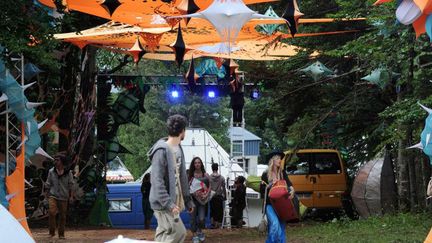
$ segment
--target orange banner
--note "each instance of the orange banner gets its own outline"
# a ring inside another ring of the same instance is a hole
[[[30,236],[32,235],[27,223],[26,217],[25,206],[25,178],[24,174],[25,168],[25,145],[23,144],[19,155],[16,160],[16,168],[14,172],[10,175],[6,177],[6,187],[8,195],[13,195],[9,202],[9,211],[20,223]],[[21,124],[21,136],[22,142],[24,139],[24,135],[25,133],[24,128],[24,124]]]

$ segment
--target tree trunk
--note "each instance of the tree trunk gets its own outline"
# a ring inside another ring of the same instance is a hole
[[[417,196],[417,186],[416,169],[416,165],[418,161],[418,160],[413,158],[412,153],[410,150],[407,154],[408,155],[407,160],[409,171],[409,176],[410,196],[410,209],[411,211],[415,211],[415,209],[418,205]]]
[[[61,71],[61,78],[63,86],[61,88],[65,95],[59,114],[58,125],[60,129],[64,129],[70,132],[73,119],[73,110],[75,98],[75,94],[74,89],[77,83],[76,75],[78,70],[77,65],[77,61],[79,57],[78,52],[79,54],[78,48],[71,47],[69,52],[66,54],[64,63],[63,67]],[[70,135],[67,137],[60,133],[59,138],[58,151],[65,151],[69,148],[69,143]]]
[[[399,142],[398,147],[397,170],[397,175],[398,199],[398,203],[400,211],[408,211],[410,208],[410,192],[409,173],[408,158],[406,148],[408,143],[406,139],[400,139]],[[404,131],[404,127],[399,125],[399,131]]]
[[[415,178],[414,168],[409,165],[413,163],[411,160],[408,151],[405,149],[411,145],[412,126],[405,124],[400,123],[398,127],[398,132],[404,136],[399,139],[398,146],[398,157],[397,162],[398,166],[397,171],[398,176],[397,180],[398,184],[399,204],[399,209],[402,211],[408,211],[410,208],[410,202],[414,202],[414,197],[412,197],[411,193],[415,193],[415,191],[412,187],[413,183],[410,183],[410,179],[414,180]],[[410,46],[408,53],[407,61],[408,67],[408,74],[406,80],[406,82],[401,85],[399,91],[397,95],[397,100],[402,101],[405,97],[407,95],[412,93],[412,84],[414,77],[414,64],[415,50],[414,48],[415,36],[413,31],[411,31],[410,36],[413,42]]]
[[[418,208],[425,208],[425,191],[426,193],[425,183],[423,175],[423,156],[416,156],[415,162],[416,182],[416,192],[417,204]]]
[[[95,110],[96,94],[95,89],[96,67],[96,48],[90,46],[85,48],[81,64],[81,71],[79,77],[79,87],[76,87],[76,92],[78,95],[76,101],[74,112],[74,118],[72,131],[71,144],[68,145],[72,155],[72,159],[75,165],[81,161],[87,162],[93,154],[95,146],[94,126],[95,116]]]
[[[426,207],[426,196],[427,198],[426,192],[429,181],[431,178],[431,168],[429,158],[423,155],[421,160],[422,162],[422,169],[423,187],[424,188],[421,194],[423,201]]]

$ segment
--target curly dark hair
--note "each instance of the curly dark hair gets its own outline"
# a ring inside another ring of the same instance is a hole
[[[189,175],[188,176],[190,181],[194,176],[195,169],[194,162],[194,161],[198,159],[201,163],[201,171],[203,175],[206,173],[204,165],[200,157],[194,157],[191,162],[189,168],[188,173],[189,171]]]
[[[68,155],[66,151],[61,151],[63,152],[58,152],[54,157],[54,159],[59,159],[65,167],[70,166],[72,161],[71,162],[71,158]]]
[[[174,137],[176,137],[180,135],[185,129],[187,124],[187,120],[184,116],[180,115],[176,114],[178,115],[173,115],[169,117],[167,121],[167,125],[168,135]]]
[[[218,169],[219,165],[216,163],[214,163],[211,165],[212,171],[218,171]]]

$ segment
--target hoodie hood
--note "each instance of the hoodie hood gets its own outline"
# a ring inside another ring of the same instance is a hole
[[[157,141],[148,152],[147,155],[151,161],[153,157],[153,156],[156,151],[160,149],[164,149],[167,150],[169,145],[165,142],[169,139],[167,137],[165,138],[163,138]]]
[[[217,179],[221,177],[221,175],[219,173],[216,175],[212,173],[211,175],[210,175],[212,179]]]

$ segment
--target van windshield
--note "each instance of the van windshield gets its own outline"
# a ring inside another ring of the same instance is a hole
[[[339,158],[337,153],[297,153],[291,161],[286,164],[286,168],[287,174],[295,175],[316,174],[337,174],[341,173],[341,166]]]

